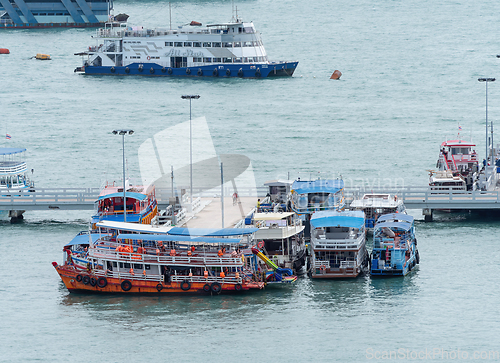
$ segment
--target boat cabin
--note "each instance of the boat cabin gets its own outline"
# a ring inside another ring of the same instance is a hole
[[[378,217],[384,214],[393,213],[405,213],[406,209],[402,200],[395,195],[387,194],[381,194],[367,193],[369,194],[364,194],[362,198],[353,200],[350,205],[350,210],[359,210],[365,212],[365,218],[366,228],[373,228]]]
[[[340,179],[332,180],[323,180],[319,179],[314,181],[305,181],[297,180],[293,182],[291,192],[291,207],[294,212],[298,214],[310,214],[316,211],[329,210],[343,210],[345,206],[344,193],[344,181]]]
[[[34,182],[31,181],[28,176],[28,170],[25,158],[26,149],[22,148],[0,148],[0,189],[9,189],[20,190],[34,187]]]
[[[442,143],[440,149],[440,153],[436,167],[441,171],[449,170],[453,172],[459,172],[461,175],[465,176],[478,170],[479,161],[476,153],[474,149],[476,145],[470,142],[462,140],[449,140]]]

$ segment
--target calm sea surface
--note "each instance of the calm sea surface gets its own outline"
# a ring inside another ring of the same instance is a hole
[[[217,153],[240,153],[251,158],[258,186],[269,179],[320,171],[367,183],[426,185],[427,170],[434,167],[441,141],[456,135],[460,123],[463,138],[475,140],[478,153],[484,156],[485,85],[477,77],[498,77],[500,68],[498,33],[499,1],[432,1],[428,0],[315,2],[255,0],[235,3],[242,19],[253,21],[262,35],[270,60],[299,60],[294,78],[261,80],[229,80],[87,77],[72,72],[82,61],[74,54],[94,44],[90,37],[95,31],[86,29],[0,31],[0,47],[9,48],[12,54],[0,57],[0,135],[11,133],[12,141],[0,140],[0,145],[27,147],[29,167],[34,168],[37,186],[98,187],[106,175],[118,180],[121,173],[121,140],[109,132],[116,128],[134,128],[135,134],[126,139],[130,174],[139,173],[137,150],[153,134],[189,119],[189,105],[179,97],[183,94],[199,94],[201,98],[193,102],[193,117],[206,116]],[[0,223],[0,361],[109,362],[183,361],[360,362],[388,356],[403,359],[499,358],[500,344],[499,242],[500,221],[488,215],[440,214],[433,223],[416,222],[421,262],[420,269],[403,279],[373,279],[362,277],[352,281],[312,281],[304,277],[293,286],[234,296],[194,297],[119,297],[68,294],[50,262],[62,262],[62,246],[87,225],[91,212],[46,212],[26,212],[24,224]],[[173,26],[196,20],[207,24],[231,19],[230,1],[178,1],[172,3]],[[133,25],[168,26],[168,2],[116,0],[114,13],[127,12]],[[489,118],[496,122],[500,114],[500,84],[489,85]],[[45,63],[29,58],[40,52],[50,54],[54,60]],[[339,82],[328,79],[336,68],[344,74]],[[421,211],[409,211],[421,221]]]

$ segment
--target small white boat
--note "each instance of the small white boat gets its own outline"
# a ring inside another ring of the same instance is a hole
[[[372,230],[379,215],[391,213],[406,213],[406,209],[402,200],[403,199],[398,199],[397,195],[374,193],[366,193],[362,198],[353,200],[350,205],[350,210],[359,210],[365,212],[365,220],[366,228]]]

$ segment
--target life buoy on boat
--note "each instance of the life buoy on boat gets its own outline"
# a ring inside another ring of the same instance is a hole
[[[264,241],[262,240],[260,241],[259,241],[257,245],[259,249],[262,249],[264,246]]]
[[[82,275],[78,274],[75,279],[76,279],[77,282],[81,282],[83,278]]]
[[[147,60],[150,60],[152,58],[149,56],[147,56]]]
[[[107,286],[107,279],[104,277],[99,277],[97,280],[97,286],[101,288],[103,288]]]
[[[124,280],[123,282],[122,280],[121,287],[123,291],[129,291],[132,287],[132,283],[128,280]]]
[[[130,73],[130,71],[129,67],[126,67],[125,69],[125,73],[128,73],[126,74]]]
[[[203,286],[203,291],[208,293],[209,292],[211,291],[211,285],[207,283]]]
[[[157,291],[160,292],[162,291],[163,287],[164,286],[160,283],[159,282],[156,286]]]
[[[218,72],[217,68],[215,68],[212,73],[214,77],[217,77],[218,76]]]
[[[226,75],[229,76],[231,75],[231,70],[229,69],[226,70]]]
[[[191,72],[190,68],[186,68],[186,74],[190,75],[191,73]]]
[[[199,76],[202,76],[203,75],[203,71],[200,67],[197,72],[198,77]]]
[[[325,265],[321,265],[320,268],[321,271],[326,271],[326,266]]]
[[[181,290],[186,291],[188,291],[191,287],[191,283],[187,280],[183,280],[180,285]]]
[[[218,294],[221,292],[222,287],[220,283],[216,282],[215,282],[211,284],[211,291]]]

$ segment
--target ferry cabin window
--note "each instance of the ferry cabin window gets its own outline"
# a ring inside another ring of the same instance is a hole
[[[232,42],[224,42],[223,45],[223,47],[228,48],[232,48],[233,44]]]
[[[165,42],[165,46],[173,46],[173,42]]]
[[[234,47],[241,47],[241,42],[235,42],[234,45]]]
[[[133,264],[133,268],[138,270],[142,270],[143,269],[143,265],[141,264]]]
[[[212,62],[212,58],[203,58],[203,62],[207,63],[211,63]]]
[[[193,42],[193,47],[201,47],[201,42]]]
[[[174,46],[177,47],[182,47],[183,45],[183,43],[181,42],[174,42]]]
[[[198,57],[193,57],[193,62],[202,62],[202,58]]]
[[[212,47],[219,47],[220,48],[221,47],[221,43],[219,42],[213,42],[212,45]]]
[[[213,58],[213,62],[219,63],[222,62],[222,58]]]
[[[243,47],[252,47],[253,45],[252,41],[247,41],[243,42]]]
[[[234,61],[234,63],[242,63],[242,59],[240,58],[235,58]]]
[[[226,63],[232,63],[232,58],[223,58],[223,62]]]
[[[192,42],[184,42],[184,47],[191,47],[192,46]]]
[[[250,27],[245,27],[244,30],[245,33],[254,33],[254,28]]]
[[[203,45],[203,47],[207,48],[208,47],[212,47],[212,43],[210,42],[204,42]]]
[[[120,268],[125,268],[129,269],[131,267],[130,264],[131,263],[124,263],[120,262],[119,265]]]

